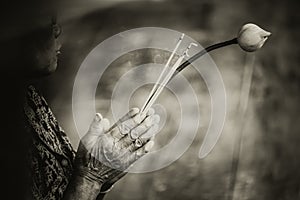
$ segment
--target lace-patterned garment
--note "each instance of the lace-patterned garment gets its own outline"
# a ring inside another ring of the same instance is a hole
[[[32,135],[32,148],[30,149],[32,189],[33,198],[39,200],[39,199],[48,200],[57,200],[61,199],[70,179],[73,168],[73,162],[75,157],[75,153],[66,135],[59,125],[50,108],[45,100],[36,90],[33,86],[29,86],[27,94],[27,100],[24,106],[25,115],[28,122],[28,130]]]

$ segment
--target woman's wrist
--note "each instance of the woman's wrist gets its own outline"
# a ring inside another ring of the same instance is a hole
[[[94,180],[89,177],[85,176],[78,176],[74,179],[77,181],[76,185],[81,185],[81,184],[85,186],[86,189],[90,189],[87,191],[93,191],[97,193],[97,195],[100,191],[102,184],[101,182]]]
[[[80,177],[81,177],[90,181],[90,182],[94,182],[99,183],[97,184],[101,186],[104,183],[105,179],[106,176],[102,174],[100,170],[98,168],[90,167],[80,167],[79,169],[75,170],[75,176]]]
[[[96,199],[101,189],[102,183],[98,181],[96,181],[87,176],[84,175],[80,173],[75,173],[70,183],[69,184],[65,194],[64,200],[79,200]]]

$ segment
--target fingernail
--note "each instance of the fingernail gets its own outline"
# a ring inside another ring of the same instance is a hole
[[[100,113],[96,113],[95,120],[98,122],[100,122],[103,118],[101,114]]]

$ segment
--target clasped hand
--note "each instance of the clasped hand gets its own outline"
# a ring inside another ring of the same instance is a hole
[[[97,181],[102,185],[106,185],[110,186],[126,174],[125,170],[137,160],[148,152],[154,144],[154,135],[158,130],[159,116],[155,114],[153,109],[149,109],[148,113],[145,115],[140,114],[138,108],[133,108],[115,124],[111,127],[109,120],[101,116],[101,114],[97,113],[86,135],[81,139],[76,156],[75,166],[78,173],[87,178],[93,181]]]

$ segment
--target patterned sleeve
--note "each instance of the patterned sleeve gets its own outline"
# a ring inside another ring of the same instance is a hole
[[[31,161],[32,193],[34,199],[53,199],[57,200],[61,199],[71,177],[73,169],[73,162],[75,157],[75,153],[66,135],[58,123],[47,103],[44,98],[40,95],[34,87],[30,86],[27,92],[27,100],[24,106],[25,117],[26,117],[28,127],[27,128],[28,133],[32,135],[32,145],[29,153]]]

